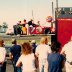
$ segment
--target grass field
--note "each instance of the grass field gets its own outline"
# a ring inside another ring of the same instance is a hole
[[[10,45],[11,43],[12,45],[11,41],[12,43],[12,39],[16,39],[18,44],[22,44],[24,42],[31,42],[32,40],[36,40],[36,43],[39,44],[41,37],[43,37],[44,36],[40,36],[41,35],[37,36],[29,36],[19,37],[15,36],[17,37],[8,37],[4,38],[6,37],[2,38],[4,40],[5,44],[9,45],[8,44]],[[51,43],[51,36],[46,36],[48,37],[48,41],[50,45]],[[45,35],[44,38],[45,37],[46,37]]]

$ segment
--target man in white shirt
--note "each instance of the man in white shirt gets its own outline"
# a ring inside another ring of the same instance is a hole
[[[65,61],[66,68],[66,72],[72,72],[72,37],[71,35],[71,40],[67,43],[66,43],[62,49],[61,54],[65,54],[66,56],[66,63]]]

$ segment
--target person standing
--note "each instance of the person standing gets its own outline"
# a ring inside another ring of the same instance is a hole
[[[47,64],[45,65],[49,67],[47,67],[47,72],[62,72],[62,68],[64,67],[64,56],[59,53],[60,44],[61,43],[57,42],[51,45],[51,47],[52,53],[49,54],[47,60]]]
[[[35,60],[34,53],[32,53],[32,49],[31,45],[27,42],[26,42],[22,44],[22,54],[19,58],[16,64],[17,67],[20,67],[22,64],[22,72],[36,72],[35,64]]]
[[[2,40],[0,40],[0,72],[6,72],[6,60],[5,62],[6,58],[6,51],[4,47],[4,41]]]
[[[14,35],[17,35],[17,25],[13,25]]]
[[[32,40],[31,43],[33,53],[35,54],[36,46],[37,48],[36,41],[34,40]]]
[[[29,31],[29,35],[32,34],[32,33],[34,29],[33,22],[32,18],[29,22],[28,20]]]
[[[72,35],[70,41],[63,46],[61,53],[62,54],[66,57],[65,68],[66,66],[66,72],[72,72]]]
[[[25,35],[27,34],[26,23],[27,25],[26,19],[23,20],[22,29],[22,34]]]
[[[21,21],[18,21],[17,26],[17,34],[21,35],[22,29],[22,25]]]
[[[28,21],[29,26],[33,26],[33,20],[31,19],[32,20]]]
[[[42,37],[40,41],[40,45],[37,46],[36,49],[35,55],[38,57],[39,63],[39,72],[45,72],[45,64],[47,59],[47,55],[52,52],[51,51],[49,44],[48,46],[48,38],[46,37]]]
[[[10,52],[9,55],[13,62],[14,72],[21,72],[21,67],[17,68],[19,67],[16,67],[16,63],[21,54],[21,46],[19,45],[17,45],[17,43],[16,39],[13,39],[12,42],[13,46],[10,48]]]
[[[26,22],[25,28],[26,26],[26,31],[27,35],[30,35],[29,26],[30,25]]]
[[[37,21],[37,26],[40,26],[40,21]]]

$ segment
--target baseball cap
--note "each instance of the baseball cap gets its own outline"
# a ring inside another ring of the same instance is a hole
[[[34,40],[32,40],[31,43],[36,43],[36,41]]]

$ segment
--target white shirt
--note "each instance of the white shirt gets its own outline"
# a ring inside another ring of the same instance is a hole
[[[72,41],[71,41],[66,44],[64,46],[62,50],[62,53],[64,51],[66,55],[66,59],[70,62],[72,61]]]
[[[36,54],[40,55],[38,56],[39,58],[39,60],[46,59],[47,59],[48,53],[51,53],[51,50],[49,45],[43,44],[41,44],[37,46],[36,50]]]
[[[21,55],[16,65],[16,67],[18,63],[21,62],[22,62],[22,72],[31,72],[35,70],[36,69],[35,66],[35,58],[33,53],[31,54],[25,55],[23,54]]]
[[[29,25],[27,23],[25,26],[27,30],[27,35],[29,35]]]
[[[0,62],[4,62],[5,60],[6,55],[6,51],[4,47],[0,47]]]
[[[27,25],[26,23],[25,25],[28,30],[29,26],[28,23]]]

